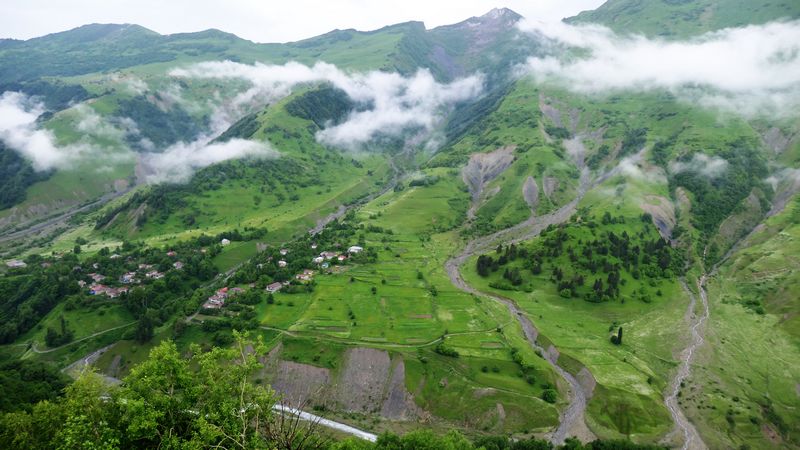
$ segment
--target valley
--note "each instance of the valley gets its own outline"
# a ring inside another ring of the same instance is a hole
[[[0,185],[0,393],[0,447],[45,448],[74,439],[92,448],[479,449],[788,449],[800,447],[800,353],[798,244],[800,237],[800,133],[797,67],[800,11],[790,2],[610,0],[598,8],[555,23],[540,23],[503,8],[444,27],[409,21],[371,31],[340,30],[289,44],[260,44],[217,30],[166,35],[135,25],[90,25],[29,40],[0,40],[0,168],[7,176]],[[737,81],[716,72],[727,63],[744,74]],[[769,52],[748,68],[757,45]]]

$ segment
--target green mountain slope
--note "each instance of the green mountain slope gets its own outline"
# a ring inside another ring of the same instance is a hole
[[[576,16],[565,20],[569,23],[596,23],[605,25],[620,33],[636,33],[667,38],[683,38],[725,28],[760,24],[779,19],[793,20],[800,17],[800,4],[794,1],[782,0],[767,2],[743,0],[609,0],[595,10],[583,12]]]
[[[104,375],[119,379],[133,372],[160,341],[174,340],[180,353],[230,346],[236,329],[262,337],[269,348],[254,378],[295,399],[310,395],[309,409],[370,431],[431,427],[438,432],[455,428],[473,436],[576,436],[680,447],[684,439],[671,413],[670,395],[709,448],[795,448],[799,445],[796,374],[800,363],[795,240],[798,236],[800,132],[796,118],[748,118],[707,108],[658,90],[585,94],[520,75],[517,65],[540,50],[538,42],[514,28],[520,16],[504,8],[452,25],[427,30],[416,21],[365,32],[341,30],[290,44],[256,44],[216,30],[164,36],[134,25],[93,25],[29,41],[0,41],[0,83],[41,97],[50,110],[38,123],[64,145],[87,145],[104,150],[108,165],[92,161],[39,177],[16,154],[0,146],[1,180],[0,249],[11,264],[0,273],[0,359],[45,361],[62,368],[88,356]],[[276,101],[231,106],[251,87],[242,80],[173,77],[170,72],[196,62],[227,60],[245,63],[329,62],[346,71],[381,70],[407,76],[425,68],[441,83],[480,71],[486,82],[481,96],[442,109],[430,135],[382,133],[356,150],[324,145],[318,133],[371,106],[326,83],[304,83]],[[603,23],[617,30],[673,39],[738,25],[799,16],[791,1],[613,1],[569,21]],[[276,152],[224,161],[197,170],[185,183],[146,184],[151,153],[201,137],[219,145],[249,139]],[[34,227],[68,210],[75,213],[30,236],[12,229]],[[710,315],[705,323],[700,291],[706,279]],[[697,336],[703,336],[689,363],[684,358]],[[7,68],[36,57],[24,71]],[[85,125],[94,115],[106,121]],[[105,194],[109,203],[90,203]]]

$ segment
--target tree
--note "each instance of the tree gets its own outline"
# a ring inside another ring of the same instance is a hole
[[[547,402],[553,404],[557,401],[557,392],[553,389],[545,389],[542,393],[542,399]]]
[[[137,324],[134,334],[135,340],[140,343],[144,343],[148,342],[153,338],[154,334],[154,325],[153,320],[149,311],[149,309],[146,313],[141,316]]]
[[[610,339],[613,344],[617,345],[621,345],[622,343],[622,337],[623,333],[622,331],[622,327],[619,327],[618,331],[616,335],[612,335]]]

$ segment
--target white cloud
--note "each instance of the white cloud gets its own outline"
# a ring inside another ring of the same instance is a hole
[[[284,65],[267,65],[263,64],[247,65],[229,61],[200,63],[189,67],[170,71],[171,76],[183,77],[246,80],[252,87],[233,98],[221,111],[228,115],[230,110],[241,112],[247,106],[269,103],[289,94],[294,87],[300,84],[319,82],[328,82],[342,90],[353,100],[370,108],[352,113],[344,123],[322,130],[317,137],[321,142],[342,147],[354,147],[369,141],[378,134],[397,135],[406,130],[416,128],[432,131],[443,110],[455,103],[477,96],[483,88],[483,78],[478,74],[446,84],[437,82],[427,70],[422,70],[407,78],[395,73],[376,71],[365,73],[347,73],[330,64],[318,63],[310,67],[293,61]]]
[[[48,130],[37,129],[36,120],[44,111],[44,107],[41,103],[35,102],[23,94],[9,91],[0,96],[0,137],[6,145],[20,153],[24,157],[29,160],[37,171],[47,170],[64,165],[69,161],[70,157],[82,152],[80,148],[60,149],[55,145],[55,139],[52,133]]]
[[[110,76],[112,82],[119,84],[120,87],[125,93],[133,95],[143,95],[149,88],[146,82],[134,75],[115,72],[115,73]]]
[[[711,178],[715,178],[724,174],[728,167],[728,163],[725,159],[715,156],[711,156],[701,153],[695,153],[690,161],[677,161],[670,164],[669,169],[671,173],[675,174],[687,171],[694,171],[704,176]]]
[[[572,90],[589,93],[631,89],[636,90],[666,89],[683,98],[713,107],[721,107],[747,115],[766,113],[788,115],[796,114],[800,105],[800,21],[782,22],[717,31],[686,41],[667,41],[635,35],[618,35],[607,28],[595,25],[573,26],[559,22],[541,22],[527,21],[520,25],[522,29],[546,38],[561,55],[530,58],[524,70],[538,79],[560,81]],[[583,52],[568,52],[567,48],[581,48]]]
[[[103,118],[92,108],[84,104],[80,104],[70,109],[77,115],[77,123],[75,126],[76,130],[82,133],[86,136],[92,136],[120,141],[124,138],[125,134],[129,132],[139,133],[134,121],[130,119],[125,119],[120,121],[121,128],[114,125]]]
[[[153,183],[168,182],[179,183],[188,181],[196,170],[218,163],[234,159],[251,158],[269,158],[278,157],[279,153],[272,149],[267,143],[237,139],[233,139],[227,142],[210,144],[205,140],[200,140],[189,143],[180,142],[169,147],[161,153],[147,153],[142,155],[142,162],[148,172],[147,181]]]

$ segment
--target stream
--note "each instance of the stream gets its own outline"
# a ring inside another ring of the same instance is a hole
[[[563,142],[569,153],[573,157],[580,172],[580,181],[576,197],[570,202],[553,212],[542,216],[533,215],[525,221],[487,236],[480,237],[470,240],[461,253],[448,260],[445,264],[445,268],[453,285],[465,292],[479,296],[487,297],[504,305],[518,321],[530,346],[542,354],[544,358],[567,383],[570,387],[569,404],[561,413],[559,425],[549,438],[553,444],[561,444],[568,436],[577,436],[584,441],[594,440],[595,436],[585,423],[585,411],[587,403],[593,392],[593,383],[580,383],[578,379],[558,364],[558,351],[553,347],[544,350],[537,342],[538,331],[531,320],[512,299],[473,288],[461,276],[460,270],[466,261],[472,257],[490,251],[499,244],[507,244],[517,243],[534,238],[550,225],[556,225],[567,221],[575,212],[579,203],[588,191],[619,172],[619,166],[593,179],[583,163],[584,148],[582,134]],[[643,150],[631,158],[640,158]],[[586,375],[591,376],[587,369]]]
[[[687,308],[686,317],[690,324],[691,338],[689,345],[681,352],[679,368],[670,386],[669,393],[665,399],[665,404],[671,415],[676,427],[675,431],[680,432],[683,436],[682,450],[698,450],[707,448],[693,424],[688,420],[678,402],[678,398],[682,383],[690,376],[692,360],[696,351],[704,342],[702,328],[709,316],[709,306],[705,287],[707,274],[703,274],[698,281],[697,285],[702,305],[702,312],[700,316],[695,315],[696,296],[691,292],[683,279],[681,281],[682,287],[690,298],[690,302]]]

